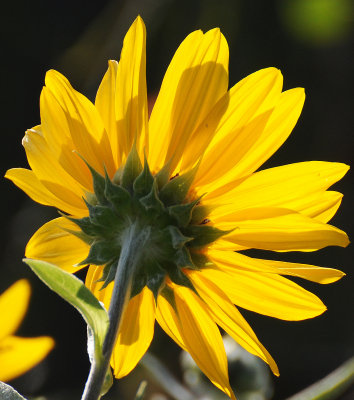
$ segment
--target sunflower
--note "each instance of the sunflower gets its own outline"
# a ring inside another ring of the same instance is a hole
[[[279,375],[276,363],[235,306],[284,320],[301,320],[317,316],[326,310],[320,299],[285,277],[294,276],[320,283],[331,283],[345,275],[338,270],[309,265],[252,258],[240,252],[249,249],[278,251],[313,251],[331,245],[346,247],[348,239],[345,233],[327,223],[339,207],[342,194],[326,190],[349,170],[345,164],[315,161],[298,163],[256,171],[287,139],[301,113],[305,96],[302,87],[282,92],[282,75],[276,67],[263,69],[248,76],[228,90],[228,45],[219,29],[192,32],[179,46],[167,70],[150,117],[147,110],[145,25],[139,16],[126,34],[119,62],[111,61],[99,87],[94,104],[73,88],[64,76],[53,70],[47,72],[40,100],[41,124],[27,131],[23,143],[31,169],[13,168],[5,175],[37,202],[55,207],[66,214],[43,225],[31,238],[26,248],[27,257],[51,262],[72,273],[88,265],[86,284],[108,308],[112,291],[114,274],[124,239],[132,227],[149,233],[139,252],[139,261],[129,302],[123,317],[111,361],[115,376],[120,379],[133,369],[147,350],[153,337],[155,320],[180,347],[189,352],[200,368],[213,383],[230,397],[235,398],[229,383],[227,361],[219,326],[247,350],[268,363],[274,374]]]
[[[0,296],[0,314],[1,318],[0,331],[0,381],[9,381],[21,375],[29,370],[45,358],[54,346],[54,340],[49,337],[21,337],[13,335],[18,328],[23,319],[28,306],[30,294],[30,284],[24,279],[16,282]]]

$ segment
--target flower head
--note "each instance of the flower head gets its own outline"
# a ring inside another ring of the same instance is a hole
[[[30,293],[30,286],[26,280],[20,280],[15,283],[0,296],[0,316],[1,320],[0,329],[0,381],[9,381],[28,371],[45,358],[54,345],[53,339],[49,337],[38,337],[32,338],[13,336],[18,328],[25,314],[28,305]]]
[[[47,223],[36,232],[27,245],[25,256],[53,262],[71,273],[89,264],[86,284],[108,307],[112,290],[114,274],[124,236],[132,222],[149,233],[134,280],[131,298],[123,317],[111,363],[116,377],[123,377],[133,369],[148,348],[153,336],[155,319],[170,337],[191,355],[210,380],[230,397],[235,398],[229,383],[226,357],[218,325],[246,349],[269,364],[276,376],[279,372],[274,361],[235,306],[285,320],[300,320],[317,316],[326,309],[321,300],[283,276],[295,276],[321,283],[335,282],[344,274],[340,271],[308,265],[251,258],[240,252],[252,248],[276,251],[313,251],[329,245],[347,246],[348,239],[345,233],[327,223],[340,205],[342,194],[326,190],[347,172],[347,165],[325,162],[303,162],[255,172],[281,145],[291,132],[300,114],[305,96],[302,88],[282,92],[282,74],[275,68],[263,69],[245,78],[228,90],[228,45],[219,29],[192,32],[179,46],[168,68],[151,114],[148,120],[145,68],[145,27],[139,16],[126,34],[119,63],[112,60],[98,90],[94,104],[72,88],[67,79],[54,70],[47,73],[40,101],[41,124],[27,131],[23,143],[31,169],[11,169],[5,175],[36,201],[56,207],[68,214]]]

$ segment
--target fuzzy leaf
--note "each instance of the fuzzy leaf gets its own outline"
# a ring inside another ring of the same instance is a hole
[[[9,385],[5,383],[0,381],[0,399],[7,400],[27,400],[22,396],[13,388]]]
[[[107,312],[96,298],[91,292],[83,283],[83,282],[71,274],[50,263],[38,260],[24,259],[23,261],[28,264],[35,274],[51,289],[77,309],[93,332],[94,340],[95,358],[102,359],[102,349],[103,343],[109,324],[109,320]]]

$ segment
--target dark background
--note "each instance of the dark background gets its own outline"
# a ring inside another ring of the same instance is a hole
[[[23,1],[7,1],[1,16],[1,110],[2,114],[1,175],[10,167],[27,167],[27,162],[21,142],[25,130],[39,123],[39,97],[46,70],[53,68],[65,74],[76,89],[93,99],[109,58],[118,59],[124,34],[137,15],[142,15],[147,27],[147,69],[148,89],[151,96],[157,92],[165,70],[176,48],[188,33],[196,29],[206,30],[218,26],[227,38],[230,48],[230,85],[256,70],[271,66],[280,68],[284,76],[284,88],[305,87],[307,97],[302,115],[292,135],[280,150],[266,163],[266,167],[308,160],[338,161],[351,164],[353,151],[353,27],[354,3],[349,0],[287,0],[271,1],[242,0],[194,1],[190,0],[74,1]],[[31,280],[33,292],[29,311],[19,332],[23,336],[50,335],[56,339],[56,347],[49,357],[35,369],[12,384],[25,395],[48,394],[48,398],[79,398],[88,373],[89,365],[86,353],[86,328],[78,313],[45,287],[21,261],[27,241],[37,228],[57,215],[57,211],[36,204],[10,182],[1,179],[2,238],[0,245],[0,292],[22,276]],[[313,320],[290,323],[244,312],[259,337],[277,361],[281,374],[280,378],[274,378],[274,400],[283,399],[328,374],[353,354],[353,292],[352,249],[328,248],[312,254],[284,255],[283,259],[341,268],[348,275],[336,284],[324,286],[301,282],[307,288],[320,296],[329,308],[325,314]],[[352,236],[353,187],[350,173],[333,188],[345,194],[341,208],[332,222]],[[178,374],[178,349],[158,329],[151,349],[168,362],[169,368]],[[122,381],[121,387],[133,385],[133,392],[141,373],[138,368],[134,375]]]

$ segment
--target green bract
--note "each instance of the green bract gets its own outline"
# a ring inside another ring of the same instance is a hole
[[[147,229],[149,233],[141,253],[139,264],[133,280],[132,297],[139,293],[146,285],[154,294],[155,298],[164,287],[166,275],[176,284],[186,286],[194,290],[192,283],[183,272],[183,268],[200,269],[209,261],[203,254],[203,248],[227,232],[209,225],[206,219],[207,209],[199,204],[201,199],[187,200],[187,193],[193,181],[195,170],[193,169],[182,175],[167,180],[162,177],[166,173],[163,169],[156,176],[152,175],[146,160],[142,166],[134,146],[122,170],[118,171],[112,181],[107,174],[104,178],[89,166],[93,179],[94,194],[87,195],[85,200],[90,216],[79,219],[67,217],[81,228],[81,232],[76,234],[90,245],[89,255],[80,264],[104,265],[102,279],[102,289],[114,280],[123,241],[130,226],[134,223],[141,229]]]

